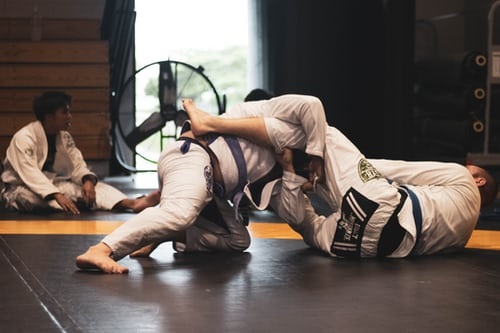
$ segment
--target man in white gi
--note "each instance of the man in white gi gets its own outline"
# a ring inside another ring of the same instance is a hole
[[[213,198],[212,192],[214,174],[218,178],[221,174],[218,164],[213,164],[205,144],[195,141],[189,130],[179,140],[167,146],[161,153],[158,163],[158,172],[161,195],[159,206],[147,208],[120,226],[98,243],[92,246],[84,253],[76,258],[76,265],[82,269],[98,269],[108,273],[128,273],[128,268],[120,265],[117,261],[129,254],[133,256],[146,256],[161,242],[174,241],[176,250],[180,248],[186,251],[230,250],[243,251],[250,245],[250,239],[246,227],[234,219],[234,211],[229,205],[227,200],[219,199],[215,201],[222,218],[218,218],[209,214],[203,226],[199,224],[199,215]],[[223,227],[217,228],[216,223]]]
[[[274,178],[279,180],[281,173],[271,178],[276,163],[273,151],[243,139],[212,135],[205,137],[195,138],[191,131],[185,131],[179,140],[165,148],[159,159],[158,174],[160,181],[161,198],[159,206],[148,208],[122,225],[101,241],[76,258],[76,265],[83,269],[97,268],[108,273],[125,273],[129,270],[116,262],[125,256],[152,244],[147,251],[139,251],[141,255],[149,253],[157,243],[170,240],[183,241],[188,234],[186,248],[206,250],[244,250],[250,245],[249,237],[241,230],[234,232],[242,222],[240,217],[228,203],[229,199],[237,206],[244,190],[248,194],[252,185],[257,185],[264,180]],[[301,125],[301,118],[313,114],[318,115],[322,120],[317,123],[325,123],[324,109],[318,99],[310,96],[284,96],[274,100],[262,109],[267,111],[293,109],[296,116],[293,120],[300,131]],[[205,232],[200,235],[192,227],[199,214],[212,199],[214,193],[230,234],[212,234]],[[321,132],[321,128],[316,129],[313,121],[301,126],[306,129],[304,136],[312,139],[305,150],[315,153],[321,153],[324,135],[312,135]],[[225,116],[236,116],[245,109],[236,107]],[[266,207],[270,197],[263,196],[261,200]],[[201,239],[205,243],[201,248],[198,243]]]
[[[323,148],[317,156],[324,160],[325,182],[321,181],[321,170],[314,165],[309,180],[294,174],[292,165],[280,159],[285,169],[278,212],[293,228],[301,234],[307,244],[335,256],[346,257],[405,257],[411,254],[421,255],[456,250],[464,247],[476,224],[481,206],[487,205],[495,199],[497,190],[495,179],[481,167],[469,165],[465,167],[454,163],[390,161],[386,160],[369,160],[335,127],[326,127],[326,134]],[[299,148],[305,141],[304,133],[288,122],[273,126],[276,119],[263,118],[231,119],[210,116],[197,109],[194,105],[184,105],[191,119],[193,131],[198,135],[213,131],[228,134],[237,134],[266,146],[271,146],[279,153],[286,147]],[[317,215],[302,191],[304,184],[309,188],[313,187],[335,212],[327,217]],[[280,112],[279,117],[286,122],[286,114]],[[320,180],[316,184],[314,179],[317,175]],[[317,129],[322,126],[316,122]]]
[[[71,214],[80,214],[79,208],[86,208],[102,210],[121,209],[128,209],[138,212],[147,207],[156,204],[159,199],[159,192],[155,191],[146,196],[135,199],[130,199],[123,193],[109,185],[98,181],[96,175],[89,170],[81,153],[68,130],[71,124],[71,115],[70,111],[71,97],[60,91],[49,91],[35,98],[33,105],[35,115],[37,120],[28,124],[15,133],[6,151],[1,179],[4,184],[1,195],[6,207],[21,212],[31,212],[61,210]]]

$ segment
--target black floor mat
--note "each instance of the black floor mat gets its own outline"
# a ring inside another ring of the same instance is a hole
[[[103,332],[344,332],[491,332],[497,330],[500,320],[499,302],[500,286],[500,252],[468,249],[459,254],[398,260],[366,260],[352,261],[335,259],[308,248],[301,240],[254,239],[248,252],[236,254],[222,253],[174,254],[169,244],[164,244],[147,259],[125,259],[120,262],[131,269],[129,275],[110,275],[76,270],[73,259],[90,245],[99,241],[102,236],[5,235],[0,238],[2,258],[2,306],[10,315],[2,315],[1,332],[27,331],[50,332],[58,325],[66,331]],[[32,326],[40,329],[28,330]]]

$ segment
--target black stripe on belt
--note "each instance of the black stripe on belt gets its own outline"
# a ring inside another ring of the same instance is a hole
[[[406,192],[402,190],[398,190],[401,196],[400,202],[389,219],[387,223],[382,230],[378,244],[377,253],[377,257],[385,257],[389,255],[395,251],[401,243],[407,231],[399,224],[398,215],[400,211],[408,196]]]

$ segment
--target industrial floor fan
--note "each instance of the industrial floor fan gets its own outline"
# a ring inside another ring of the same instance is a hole
[[[200,66],[196,67],[180,61],[167,60],[152,63],[141,68],[126,80],[119,92],[117,106],[112,121],[113,146],[116,159],[123,169],[130,172],[155,171],[158,157],[165,144],[177,139],[183,122],[187,119],[187,115],[182,109],[182,98],[192,98],[198,107],[212,114],[220,114],[224,112],[226,104],[225,96],[220,97],[214,85],[204,73],[204,68]]]

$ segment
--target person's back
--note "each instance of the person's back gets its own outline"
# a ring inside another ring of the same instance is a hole
[[[264,148],[242,138],[238,138],[237,141],[241,149],[242,164],[245,166],[246,178],[244,182],[257,180],[268,174],[272,169],[275,164],[275,160],[273,152],[269,149]],[[240,154],[234,154],[222,135],[209,145],[209,146],[218,158],[219,165],[223,176],[226,192],[231,193],[238,187],[240,181],[239,177],[241,172],[242,167],[238,165],[240,158]]]

